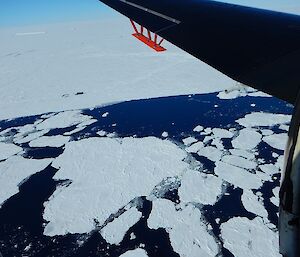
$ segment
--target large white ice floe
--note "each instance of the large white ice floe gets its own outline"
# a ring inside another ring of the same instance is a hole
[[[223,152],[217,148],[212,146],[205,146],[207,147],[200,148],[197,153],[198,153],[199,156],[203,156],[214,162],[215,162],[221,159]]]
[[[64,145],[68,142],[70,138],[67,136],[59,135],[55,135],[57,136],[43,136],[32,141],[29,144],[30,147],[48,147],[46,146],[53,147],[60,147]]]
[[[116,217],[113,221],[109,223],[101,230],[101,234],[104,239],[110,244],[120,244],[123,239],[127,231],[135,224],[139,221],[143,214],[136,209],[134,207],[127,210],[121,215],[117,218]]]
[[[163,199],[154,200],[151,213],[148,219],[148,227],[152,229],[165,228],[169,235],[171,244],[175,252],[176,252],[181,256],[193,257],[206,256],[216,256],[219,251],[218,245],[213,236],[209,233],[206,225],[202,220],[202,216],[200,210],[190,205],[186,206],[182,209],[176,211],[174,204],[170,201]]]
[[[3,160],[7,159],[9,157],[18,153],[22,151],[22,148],[13,144],[8,143],[4,143],[0,142],[0,161]]]
[[[2,162],[0,162],[0,205],[6,200],[15,194],[19,192],[19,186],[25,179],[34,174],[44,169],[51,163],[52,159],[35,160],[31,159],[26,159],[20,156],[13,156]]]
[[[266,218],[268,217],[268,213],[264,207],[262,199],[258,196],[254,194],[252,190],[245,190],[244,188],[242,197],[241,197],[243,205],[247,211],[251,212],[255,214],[264,218]]]
[[[53,166],[60,169],[53,179],[68,179],[73,182],[67,187],[59,188],[45,204],[44,219],[50,221],[45,228],[44,234],[52,236],[55,235],[62,235],[68,233],[85,233],[91,231],[94,227],[94,219],[98,220],[99,224],[103,224],[110,215],[115,213],[133,199],[139,196],[146,196],[150,194],[154,187],[166,178],[181,175],[189,168],[189,164],[183,161],[188,154],[176,145],[167,140],[163,140],[153,137],[141,138],[130,138],[116,139],[96,137],[68,143],[63,154],[54,161]],[[86,208],[81,208],[83,204]]]
[[[213,131],[213,135],[217,138],[232,138],[234,134],[235,133],[233,133],[230,131],[225,129],[217,128],[213,128],[212,131]]]
[[[271,146],[272,147],[281,150],[285,150],[286,144],[287,144],[288,136],[286,133],[281,133],[279,134],[275,134],[267,136],[264,137],[263,140],[265,142]]]
[[[216,164],[215,172],[219,177],[235,186],[245,189],[257,189],[261,187],[262,183],[261,179],[255,174],[249,172],[245,169],[240,168],[223,162],[219,160]]]
[[[279,114],[268,113],[258,112],[255,112],[248,114],[243,118],[238,119],[236,122],[245,127],[254,127],[271,126],[289,123],[291,119],[291,115]]]
[[[145,250],[140,248],[134,250],[130,250],[125,253],[119,256],[122,257],[148,257],[148,256]]]
[[[257,165],[258,164],[254,161],[251,161],[242,157],[238,156],[230,155],[226,155],[222,157],[222,161],[226,163],[231,164],[231,165],[246,169],[255,169]]]
[[[234,148],[246,150],[251,150],[255,148],[261,141],[262,136],[261,135],[261,134],[254,130],[252,129],[247,128],[240,130],[239,135],[231,141]]]
[[[48,133],[49,131],[49,129],[45,129],[40,131],[35,131],[33,127],[32,131],[28,132],[25,134],[23,133],[19,133],[15,135],[14,140],[15,143],[20,144],[27,143],[40,137]]]
[[[208,175],[192,170],[190,170],[183,175],[180,188],[178,190],[178,194],[180,198],[181,202],[187,203],[192,202],[192,203],[209,204],[213,205],[221,194],[222,192],[222,183],[223,183],[222,179],[212,175]]]
[[[242,217],[235,217],[226,222],[221,225],[221,235],[223,239],[224,243],[224,247],[228,249],[234,256],[253,257],[261,257],[270,256],[275,257],[280,256],[278,246],[278,233],[271,230],[264,224],[262,218],[258,217],[252,220]]]
[[[37,123],[36,129],[39,130],[47,129],[66,128],[75,125],[77,125],[83,122],[87,122],[93,118],[87,115],[83,115],[80,110],[75,110],[73,111],[64,111],[57,114],[48,118],[42,122],[38,124]]]

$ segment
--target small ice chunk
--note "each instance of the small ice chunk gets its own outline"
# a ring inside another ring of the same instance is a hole
[[[286,145],[287,143],[288,137],[286,133],[282,133],[278,134],[274,134],[269,136],[265,136],[263,139],[263,141],[270,145],[272,147],[281,150],[285,150]]]
[[[182,140],[184,144],[184,145],[188,146],[198,141],[196,138],[192,137],[188,137],[186,138],[185,138]]]
[[[0,142],[0,161],[9,158],[9,157],[18,153],[22,151],[23,149],[20,147],[13,144],[8,143],[4,143]]]
[[[232,138],[234,134],[228,130],[219,128],[215,128],[212,130],[215,137],[220,138]]]
[[[168,132],[164,131],[162,134],[162,137],[166,138],[167,136],[168,138]]]
[[[280,157],[278,156],[280,155],[274,152],[272,152],[272,157],[276,158]]]
[[[218,197],[222,192],[222,185],[223,181],[219,178],[212,175],[206,175],[195,171],[189,170],[183,175],[180,188],[178,190],[178,194],[180,198],[181,202],[189,203],[190,202],[213,205],[217,201]]]
[[[132,240],[136,239],[136,236],[133,231],[130,235],[130,240]]]
[[[249,96],[256,97],[272,97],[272,96],[263,92],[259,91],[255,92],[249,93]]]
[[[123,254],[118,257],[148,257],[148,256],[145,250],[140,248],[134,250],[130,250]]]
[[[110,244],[120,244],[122,241],[127,231],[135,224],[139,221],[142,216],[142,213],[140,212],[135,208],[131,208],[114,220],[106,225],[101,231],[101,234],[104,239]]]
[[[275,133],[271,130],[267,129],[262,129],[261,132],[263,136],[268,136],[273,134]]]
[[[264,218],[266,218],[268,217],[268,213],[265,208],[261,199],[262,198],[260,198],[251,191],[253,190],[245,190],[244,188],[243,193],[243,194],[241,198],[243,205],[247,211],[251,212],[255,214]]]
[[[64,145],[68,142],[70,138],[67,136],[59,135],[55,135],[57,136],[43,136],[30,142],[29,145],[31,147],[60,147]]]
[[[233,90],[231,91],[223,91],[221,92],[216,96],[220,99],[234,99],[240,96],[241,95],[239,90]]]
[[[261,179],[255,174],[251,173],[244,169],[224,163],[225,162],[218,161],[216,164],[215,172],[219,177],[228,182],[243,189],[257,189],[261,187],[262,183]]]
[[[102,114],[103,119],[104,118],[108,117],[109,113],[110,112],[106,112]]]
[[[238,136],[232,140],[232,144],[234,148],[236,148],[246,150],[251,150],[255,148],[261,141],[262,135],[256,131],[252,129],[245,128],[245,129],[240,130],[240,132]]]
[[[258,112],[254,112],[249,114],[248,114],[243,118],[237,120],[236,122],[245,127],[249,127],[268,126],[273,126],[279,124],[284,124],[289,123],[291,119],[291,115],[279,114],[268,113]]]
[[[273,231],[266,226],[263,221],[262,218],[258,217],[252,220],[242,217],[235,217],[226,222],[221,225],[221,234],[224,243],[224,247],[228,249],[234,256],[253,257],[265,257],[267,252],[268,256],[276,257],[280,257],[278,246],[278,233]]]
[[[231,164],[231,165],[246,169],[255,169],[257,165],[256,162],[248,160],[242,157],[231,155],[225,155],[227,156],[223,156],[222,161],[226,163]]]
[[[221,159],[222,155],[222,151],[221,151],[215,147],[211,146],[207,146],[202,148],[197,152],[199,156],[203,156],[209,159],[214,162],[219,161]]]
[[[103,137],[108,133],[106,131],[102,130],[101,130],[97,132],[98,135],[102,137]]]
[[[204,127],[200,125],[196,126],[193,130],[195,132],[199,132],[203,131]]]
[[[279,126],[279,129],[287,131],[289,131],[289,127],[290,126],[286,125],[283,124]]]

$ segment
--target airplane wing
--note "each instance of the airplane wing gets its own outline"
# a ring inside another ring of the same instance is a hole
[[[265,10],[206,0],[99,0],[163,38],[235,80],[294,104],[296,100],[300,86],[300,16]]]

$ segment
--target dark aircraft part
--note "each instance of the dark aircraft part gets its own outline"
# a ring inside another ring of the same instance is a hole
[[[300,16],[206,0],[99,0],[189,53],[237,81],[287,101],[295,105],[299,91],[300,83]],[[290,139],[286,155],[288,160],[285,169],[285,174],[280,193],[280,250],[284,257],[300,257],[300,141],[298,137],[300,124],[300,100],[298,100],[289,134]]]
[[[297,96],[300,84],[300,16],[276,12],[205,0],[101,0],[101,1],[143,26],[232,78],[237,81],[270,94],[294,104]]]
[[[150,29],[146,29],[148,34],[144,35],[144,27],[142,26],[140,26],[140,30],[138,30],[136,25],[133,20],[130,20],[131,23],[134,29],[135,33],[133,34],[132,35],[142,42],[147,45],[151,48],[158,52],[162,52],[167,50],[163,47],[161,45],[164,39],[162,37],[158,42],[158,35],[155,33],[154,32],[152,36]]]

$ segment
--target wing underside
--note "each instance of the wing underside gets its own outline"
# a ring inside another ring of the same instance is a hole
[[[206,0],[100,0],[104,3],[116,10],[153,32],[237,81],[270,94],[294,104],[299,91],[300,81],[299,63],[300,57],[300,16],[252,8]]]

